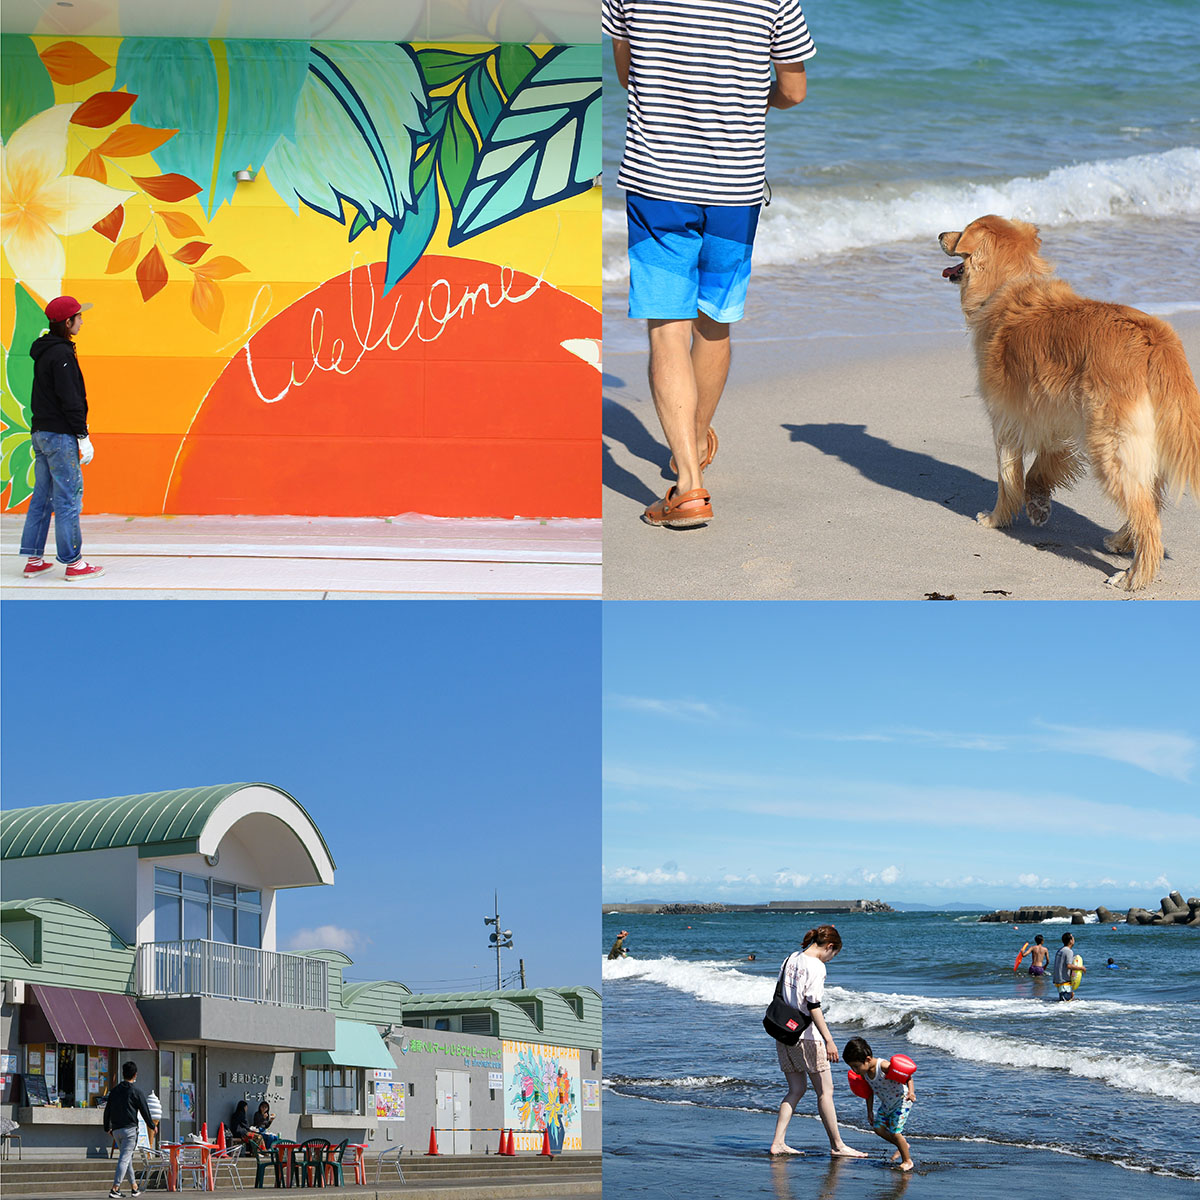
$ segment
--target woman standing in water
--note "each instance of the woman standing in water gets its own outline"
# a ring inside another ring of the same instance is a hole
[[[804,1153],[786,1145],[785,1136],[796,1105],[804,1095],[810,1079],[817,1098],[818,1112],[828,1137],[833,1157],[866,1157],[865,1153],[850,1147],[842,1140],[837,1121],[830,1063],[838,1061],[838,1051],[826,1024],[821,1008],[827,965],[843,947],[841,937],[831,924],[808,930],[804,936],[801,949],[789,956],[782,968],[782,997],[793,1007],[811,1016],[811,1021],[794,1047],[777,1043],[778,1058],[788,1085],[788,1091],[781,1104],[770,1152],[773,1156]]]

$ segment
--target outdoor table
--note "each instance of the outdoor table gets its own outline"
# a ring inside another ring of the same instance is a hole
[[[350,1143],[347,1147],[347,1154],[352,1156],[349,1161],[353,1167],[356,1183],[365,1185],[365,1153],[368,1143]]]
[[[161,1149],[168,1151],[169,1159],[167,1182],[168,1191],[179,1191],[179,1156],[181,1151],[187,1149],[200,1149],[207,1190],[213,1190],[214,1184],[211,1153],[219,1147],[214,1143],[190,1143],[163,1143]]]

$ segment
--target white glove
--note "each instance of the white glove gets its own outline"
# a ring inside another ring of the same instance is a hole
[[[78,443],[81,465],[86,465],[90,463],[94,456],[94,447],[89,436],[78,437]]]

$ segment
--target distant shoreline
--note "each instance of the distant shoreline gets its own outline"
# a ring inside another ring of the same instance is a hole
[[[647,902],[602,904],[603,913],[666,915],[684,915],[729,912],[847,914],[884,912],[889,913],[897,911],[880,900],[858,900],[840,901],[773,901],[761,904],[729,904],[717,902]]]

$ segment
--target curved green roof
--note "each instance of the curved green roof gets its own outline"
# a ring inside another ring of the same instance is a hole
[[[130,846],[170,848],[172,852],[194,849],[208,820],[223,802],[238,791],[251,786],[267,787],[293,801],[315,830],[327,855],[329,851],[319,830],[296,799],[272,784],[233,783],[10,810],[0,813],[0,859],[14,859]]]

